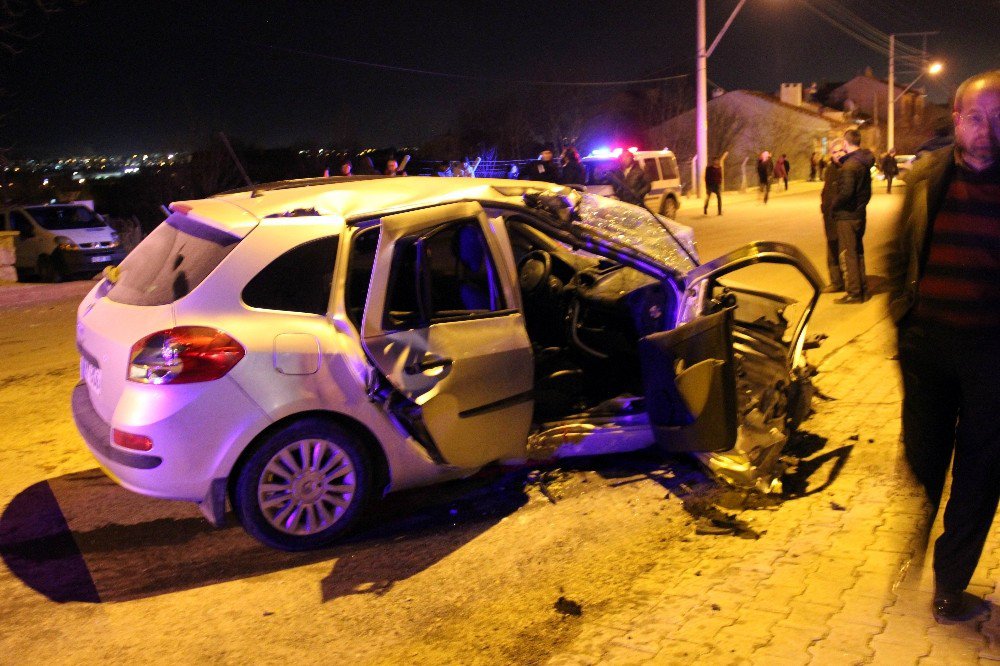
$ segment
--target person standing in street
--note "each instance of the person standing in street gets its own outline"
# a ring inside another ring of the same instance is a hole
[[[787,174],[785,170],[785,159],[782,157],[774,161],[773,174],[775,183],[783,181],[787,182]],[[787,190],[787,183],[786,188]]]
[[[722,201],[721,197],[722,179],[722,173],[721,164],[719,159],[714,159],[710,165],[706,167],[705,174],[706,198],[704,206],[704,215],[707,215],[708,208],[712,194],[715,194],[717,199],[718,215],[722,216]]]
[[[821,193],[821,210],[823,218],[827,252],[826,256],[830,281],[828,285],[822,289],[823,293],[844,292],[844,280],[840,265],[840,256],[837,226],[832,214],[832,204],[835,197],[839,172],[839,165],[837,161],[846,154],[844,139],[837,139],[830,143],[831,163],[825,170],[823,187]]]
[[[786,154],[782,154],[779,160],[781,167],[781,178],[783,182],[785,191],[788,191],[788,183],[790,175],[790,164]]]
[[[880,168],[884,175],[887,186],[887,194],[891,194],[893,178],[897,176],[899,172],[899,167],[895,160],[896,152],[894,148],[890,148],[888,152],[882,157]]]
[[[774,164],[769,151],[761,151],[757,164],[757,170],[760,190],[763,194],[763,201],[766,205],[768,201],[771,183],[774,173]]]
[[[612,181],[615,195],[622,201],[644,207],[644,199],[651,189],[651,182],[640,165],[636,161],[631,151],[624,151],[619,158],[619,168],[608,173]]]
[[[585,185],[586,181],[586,176],[585,169],[580,160],[579,154],[575,147],[569,146],[563,152],[562,158],[561,183],[568,184]]]
[[[559,183],[561,176],[559,165],[553,161],[553,151],[551,147],[545,146],[540,153],[538,159],[527,164],[520,172],[519,179]]]
[[[935,543],[933,558],[935,585],[932,610],[939,623],[969,619],[985,608],[983,602],[964,592],[974,573],[1000,500],[1000,249],[1000,70],[993,70],[969,78],[959,86],[952,111],[956,144],[932,151],[917,161],[908,177],[904,204],[896,226],[889,258],[890,312],[898,327],[898,356],[903,379],[902,431],[905,456],[935,512],[939,509],[950,460],[952,465],[950,494],[944,511],[943,532]]]
[[[817,153],[813,152],[810,157],[810,169],[809,182],[813,182],[817,180],[818,169],[819,163],[819,157]]]
[[[839,259],[845,285],[846,295],[833,301],[838,304],[859,304],[867,300],[867,292],[863,240],[866,224],[866,208],[871,196],[871,168],[875,162],[875,156],[868,150],[860,147],[861,135],[857,129],[850,129],[845,132],[846,154],[840,161],[836,190],[831,206],[831,212],[837,228]]]

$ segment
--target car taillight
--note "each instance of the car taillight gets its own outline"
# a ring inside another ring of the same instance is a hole
[[[181,326],[151,334],[135,343],[131,349],[128,381],[150,384],[170,384],[204,382],[220,378],[230,371],[246,354],[243,346],[227,334],[214,328],[198,326]]]

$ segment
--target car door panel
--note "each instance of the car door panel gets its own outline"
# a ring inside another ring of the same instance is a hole
[[[646,336],[639,341],[639,352],[646,395],[646,405],[654,438],[658,445],[669,451],[705,452],[731,450],[737,438],[736,387],[732,339],[733,309],[728,309],[703,317],[675,329]]]
[[[447,311],[447,317],[434,318],[387,316],[391,268],[405,242],[417,235],[452,223],[476,225],[483,232],[494,277],[507,297],[502,303],[510,306],[512,289],[509,267],[513,265],[510,247],[490,237],[490,224],[480,205],[466,202],[383,217],[372,282],[362,324],[364,347],[371,361],[398,393],[418,409],[407,410],[422,422],[417,430],[427,433],[445,461],[456,466],[475,467],[497,459],[523,456],[532,414],[533,355],[521,312],[509,307],[487,310]]]

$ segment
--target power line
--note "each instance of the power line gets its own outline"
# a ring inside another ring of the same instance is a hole
[[[539,86],[576,87],[607,87],[662,82],[684,78],[691,74],[684,74],[660,77],[627,80],[605,81],[543,81],[523,79],[510,79],[451,73],[370,62],[335,56],[320,53],[265,44],[259,44],[263,48],[303,56],[347,64],[391,71],[444,78],[506,84],[523,84]]]
[[[796,0],[802,5],[823,20],[862,44],[884,55],[888,55],[889,34],[879,30],[834,0],[825,3],[822,8],[814,4],[815,0]],[[923,56],[922,51],[905,44],[896,44],[897,58],[917,60]]]

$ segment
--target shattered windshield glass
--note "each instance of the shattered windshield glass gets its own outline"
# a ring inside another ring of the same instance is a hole
[[[579,218],[573,224],[584,228],[587,232],[620,245],[636,249],[644,254],[678,273],[684,273],[695,267],[697,257],[692,229],[638,207],[590,194],[583,194],[575,210]],[[683,249],[678,243],[683,243]]]

